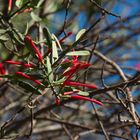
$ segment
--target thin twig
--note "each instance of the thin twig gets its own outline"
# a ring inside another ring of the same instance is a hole
[[[65,17],[63,27],[63,31],[65,36],[66,36],[65,29],[65,27],[67,23],[68,11],[68,10],[70,6],[71,0],[66,0],[68,1],[66,7],[65,13]]]
[[[101,72],[101,80],[102,84],[106,89],[107,87],[107,86],[104,81],[103,74],[104,76],[104,69],[106,62],[107,61],[104,61]]]
[[[97,110],[92,102],[91,103],[91,104],[94,110],[96,118],[101,128],[104,135],[106,139],[106,140],[110,140],[110,139],[106,131],[102,122],[101,121],[97,112]]]
[[[103,11],[108,14],[114,16],[118,18],[121,18],[121,16],[115,14],[111,12],[110,12],[107,10],[103,8],[97,3],[93,0],[90,0],[92,3],[102,11]]]

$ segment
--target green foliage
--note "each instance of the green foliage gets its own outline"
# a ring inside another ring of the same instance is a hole
[[[31,12],[31,15],[32,19],[36,22],[40,22],[41,20],[42,19],[33,12]]]
[[[83,29],[79,31],[76,36],[76,41],[80,39],[79,38],[86,32],[86,29]]]
[[[46,26],[44,29],[43,27],[43,32],[47,42],[48,47],[51,48],[52,48],[52,39],[51,34]]]
[[[90,55],[90,52],[88,51],[72,51],[74,52],[69,52],[65,55],[72,56],[85,56]]]

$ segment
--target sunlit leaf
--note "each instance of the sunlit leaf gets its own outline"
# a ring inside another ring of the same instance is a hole
[[[33,12],[31,12],[31,16],[34,21],[38,22],[42,20],[40,17]]]
[[[86,29],[83,29],[79,31],[76,36],[76,42],[86,31]]]
[[[49,81],[53,82],[51,81],[53,81],[53,76],[54,78],[52,68],[50,61],[50,58],[48,57],[46,57],[47,62],[46,67],[47,67],[47,71],[49,79]]]
[[[80,91],[76,93],[79,95],[85,96],[89,96],[89,93],[84,91]]]
[[[23,4],[23,0],[16,0],[16,2],[15,3],[18,8],[20,8]]]
[[[15,5],[19,8],[21,8],[24,4],[28,2],[28,0],[16,0]]]
[[[52,37],[53,38],[52,43],[52,57],[56,59],[58,59],[58,52],[56,42],[54,39],[53,35]]]
[[[39,0],[39,2],[38,2],[36,7],[39,8],[42,4],[44,1],[45,0]]]
[[[0,35],[0,41],[3,41],[4,42],[8,40],[8,38],[4,35]]]
[[[62,79],[55,81],[53,81],[54,86],[55,85],[59,85],[62,84],[65,80],[64,76]]]
[[[29,25],[27,21],[26,26],[24,34],[25,35],[28,33]]]
[[[61,51],[62,51],[62,48],[60,44],[58,39],[57,38],[53,33],[52,35],[53,37],[57,43],[57,44]]]
[[[52,46],[52,39],[51,34],[46,26],[44,29],[43,27],[43,32],[45,37],[47,41],[48,47],[51,48]]]
[[[3,34],[7,32],[8,31],[4,29],[0,29],[0,34]]]
[[[90,52],[85,50],[83,51],[77,51],[69,52],[65,55],[72,56],[85,56],[90,55]]]

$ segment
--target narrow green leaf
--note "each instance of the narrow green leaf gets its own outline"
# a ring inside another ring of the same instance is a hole
[[[16,44],[22,44],[23,46],[23,40],[24,38],[22,34],[15,28],[14,27],[12,31],[9,31],[10,34],[12,32],[13,37],[12,40],[14,40]]]
[[[80,91],[76,93],[79,95],[84,96],[89,96],[89,93],[84,91]]]
[[[72,56],[85,56],[90,55],[90,52],[85,50],[83,51],[77,51],[69,52],[65,55]]]
[[[52,56],[54,59],[58,59],[58,52],[56,43],[54,37],[52,35],[53,40],[52,41]]]
[[[86,31],[86,29],[83,29],[79,31],[76,36],[76,42]]]
[[[41,92],[36,88],[29,83],[21,81],[20,82],[19,80],[18,85],[28,92],[35,93],[36,94],[40,94],[41,96]]]
[[[63,98],[61,99],[66,100],[72,96],[70,95],[65,95],[61,97]]]
[[[45,0],[39,0],[39,2],[37,4],[37,8],[39,8],[42,4],[44,1]]]
[[[46,57],[47,61],[47,69],[48,71],[46,72],[51,73],[52,72],[51,63],[50,62],[50,58],[48,57]]]
[[[0,75],[0,78],[4,78],[13,79],[13,76],[9,75]]]
[[[1,35],[0,37],[0,41],[3,41],[4,42],[8,40],[8,39],[5,35]]]
[[[14,33],[13,31],[15,37],[16,37],[18,40],[23,41],[24,37],[22,33],[20,33],[20,31],[16,29],[14,29]]]
[[[44,29],[43,27],[43,32],[45,37],[47,41],[48,47],[51,48],[52,48],[52,41],[51,34],[46,26]]]
[[[47,65],[46,63],[47,69],[47,71],[50,83],[51,82],[53,82],[53,76],[54,78],[52,68],[51,66],[50,59],[49,57],[45,58],[47,59]]]
[[[15,5],[19,8],[21,8],[24,4],[28,2],[28,0],[16,0]]]
[[[34,21],[36,22],[40,22],[42,19],[37,15],[33,12],[31,12],[31,16]]]
[[[55,40],[57,43],[57,44],[61,51],[63,51],[58,39],[57,38],[53,33],[52,36]]]
[[[73,91],[73,87],[69,87],[71,86],[67,87],[63,87],[65,88],[61,91],[64,93],[64,92],[68,92]]]
[[[23,3],[23,0],[16,0],[16,2],[15,3],[18,8],[22,7]]]
[[[28,34],[29,26],[28,22],[27,21],[25,30],[24,35],[27,35]]]
[[[64,76],[63,78],[60,79],[56,81],[53,81],[54,86],[55,85],[59,85],[62,84],[65,80]]]
[[[3,34],[7,32],[8,31],[4,29],[0,29],[0,34]]]
[[[29,74],[30,74],[30,76],[35,78],[36,79],[43,79],[43,75],[39,73],[34,74],[36,71],[35,68],[32,70],[28,70]],[[29,73],[33,73],[33,74],[31,74]],[[37,69],[38,69],[38,68],[37,67]],[[28,73],[27,72],[27,74],[28,74]]]

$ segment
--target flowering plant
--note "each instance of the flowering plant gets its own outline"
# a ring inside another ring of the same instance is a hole
[[[88,63],[83,61],[79,61],[78,59],[78,55],[70,57],[73,59],[66,58],[65,60],[65,56],[62,60],[62,61],[59,66],[53,66],[53,65],[57,60],[59,56],[58,49],[56,48],[66,37],[64,37],[58,41],[55,36],[55,39],[57,40],[53,40],[52,36],[48,36],[50,37],[52,42],[51,46],[49,46],[47,51],[46,52],[45,57],[41,54],[39,50],[37,44],[36,46],[34,42],[29,35],[26,35],[24,40],[24,44],[32,55],[32,57],[27,61],[29,62],[19,61],[7,60],[3,62],[11,65],[15,65],[23,67],[25,69],[21,72],[22,71],[16,71],[13,75],[13,77],[18,76],[15,81],[20,81],[21,83],[20,79],[22,78],[26,81],[31,82],[31,81],[35,83],[34,88],[36,88],[36,86],[40,86],[37,89],[42,91],[49,87],[53,89],[53,95],[54,93],[56,99],[56,103],[59,105],[61,102],[60,100],[67,97],[68,98],[78,100],[84,100],[93,102],[97,104],[102,105],[102,103],[93,99],[87,98],[89,97],[85,97],[84,93],[82,96],[80,95],[82,91],[75,88],[80,86],[95,89],[98,87],[94,85],[71,81],[72,77],[74,80],[74,76],[78,71],[83,70],[91,66],[89,65],[92,65]],[[34,70],[39,73],[38,77],[32,76],[32,73]],[[1,63],[1,75],[5,76],[4,68],[3,67]],[[57,71],[58,67],[61,70],[63,74],[60,72],[55,73],[53,69]],[[70,89],[69,93],[72,93],[67,96],[66,97],[67,89]],[[68,33],[68,36],[72,34],[73,33]],[[58,83],[60,84],[55,84],[59,81],[62,81]],[[57,86],[57,92],[55,92],[56,88]],[[77,91],[75,94],[75,90]],[[48,34],[50,34],[49,31]],[[42,78],[39,77],[43,76],[42,77]]]
[[[51,34],[47,28],[43,28],[43,32],[42,37],[44,39],[43,43],[36,43],[32,40],[31,36],[27,34],[23,37],[22,48],[20,48],[20,52],[25,50],[26,48],[27,52],[26,54],[20,54],[25,57],[21,59],[23,61],[19,61],[20,58],[18,57],[14,60],[5,60],[2,65],[2,62],[0,67],[1,77],[6,77],[6,79],[9,75],[11,79],[17,82],[21,81],[23,86],[23,83],[21,79],[22,79],[28,83],[29,82],[36,90],[40,90],[41,92],[45,92],[45,88],[46,89],[50,88],[52,91],[56,99],[56,103],[61,103],[61,100],[65,99],[67,97],[68,99],[83,100],[90,101],[100,105],[102,105],[102,103],[94,99],[90,99],[90,98],[86,96],[89,96],[88,92],[84,95],[85,94],[80,95],[83,91],[78,88],[80,87],[84,87],[93,89],[97,89],[97,85],[88,84],[79,82],[75,82],[73,81],[75,78],[75,74],[82,70],[89,68],[92,65],[88,63],[87,62],[78,60],[78,55],[84,54],[89,55],[89,51],[75,51],[71,52],[72,49],[77,49],[73,46],[68,48],[67,49],[62,48],[62,44],[68,37],[72,35],[72,32],[68,32],[65,36],[59,39],[53,34]],[[5,75],[5,71],[3,65],[6,65],[4,64],[11,65],[16,65],[14,66],[19,68],[14,73]],[[28,5],[28,9],[20,10],[16,13],[16,17],[17,16],[21,13],[26,12],[30,12],[32,9],[32,5],[30,8]],[[12,9],[13,1],[9,0],[8,7],[8,11],[9,13]],[[81,37],[84,32],[80,31],[78,36],[76,40],[77,40]],[[59,60],[60,55],[66,51],[66,52],[62,58],[63,59]],[[45,52],[40,52],[40,46],[42,46],[42,50]],[[39,74],[36,75],[38,76],[33,75],[34,71]],[[68,92],[72,94],[68,95],[64,94]],[[20,67],[24,68],[20,72]],[[15,3],[18,5],[18,1]],[[76,93],[74,92],[77,91]]]

